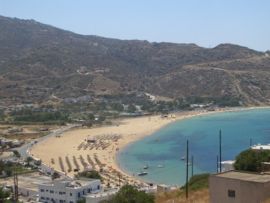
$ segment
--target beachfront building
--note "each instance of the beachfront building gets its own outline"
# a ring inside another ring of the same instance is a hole
[[[232,171],[221,173],[213,175],[210,175],[209,179],[209,183],[210,203],[230,203],[232,202],[237,203],[256,203],[263,202],[270,198],[270,175],[268,174],[250,173],[246,172]]]
[[[81,199],[90,194],[92,194],[100,192],[101,188],[101,184],[100,180],[73,180],[75,181],[59,179],[61,180],[55,180],[51,182],[49,182],[43,183],[38,186],[39,200],[40,202],[49,203],[75,203],[80,199]]]

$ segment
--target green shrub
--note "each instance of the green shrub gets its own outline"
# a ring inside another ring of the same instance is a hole
[[[235,169],[238,170],[248,171],[257,172],[261,172],[262,170],[262,168],[261,163],[270,161],[270,151],[266,150],[255,150],[249,149],[242,152],[236,157],[236,161],[234,165]]]
[[[110,199],[108,200],[102,201],[102,203],[154,203],[154,197],[152,194],[148,194],[143,191],[138,191],[135,187],[130,185],[126,185],[121,188],[117,194]]]
[[[100,175],[97,171],[93,170],[91,171],[86,171],[78,173],[77,177],[79,178],[80,177],[88,178],[95,179],[100,179],[100,180],[102,179]]]
[[[205,188],[208,188],[208,181],[209,175],[207,172],[206,174],[202,174],[194,175],[194,176],[190,178],[189,183],[188,181],[189,190],[193,191],[198,190]],[[183,189],[185,188],[185,184],[182,188]]]

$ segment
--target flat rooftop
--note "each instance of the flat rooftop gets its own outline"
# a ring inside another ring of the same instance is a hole
[[[251,173],[247,172],[235,171],[229,171],[227,172],[226,172],[214,175],[214,176],[219,177],[227,178],[231,179],[240,180],[246,181],[253,182],[263,183],[270,182],[270,175],[268,174]]]
[[[35,191],[38,191],[38,185],[46,181],[50,181],[51,179],[51,178],[47,176],[39,175],[39,173],[35,172],[33,173],[18,175],[18,182],[19,188],[24,188]],[[14,182],[13,181],[13,177],[10,177],[6,178],[0,179],[0,184],[13,186]]]
[[[87,186],[92,183],[95,182],[100,181],[96,179],[83,179],[85,178],[80,179],[70,180],[64,178],[62,179],[56,179],[53,181],[47,181],[40,184],[42,185],[53,186],[60,183],[60,184],[64,184],[66,188],[67,187],[76,188]]]
[[[266,145],[265,145],[257,144],[259,145],[255,145],[251,147],[253,150],[270,150],[270,144]]]

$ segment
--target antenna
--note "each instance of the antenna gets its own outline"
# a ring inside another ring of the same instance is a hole
[[[250,138],[250,148],[252,146],[252,142],[253,142],[252,138]]]

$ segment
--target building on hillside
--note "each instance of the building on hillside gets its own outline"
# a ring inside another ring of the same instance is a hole
[[[234,171],[229,171],[227,172],[221,173],[213,175],[210,175],[209,179],[209,183],[210,203],[230,203],[232,202],[237,203],[259,203],[264,201],[270,198],[270,175],[268,174],[250,173],[246,172]]]
[[[234,166],[235,160],[225,160],[227,161],[223,161],[221,162],[222,172],[224,172],[234,170]]]
[[[270,144],[265,145],[257,144],[259,145],[255,145],[251,146],[251,149],[256,150],[270,150]]]
[[[60,180],[55,180],[51,182],[49,182],[43,183],[38,186],[39,200],[40,202],[49,203],[76,203],[79,199],[83,198],[88,195],[91,194],[100,192],[101,188],[101,184],[100,180],[74,180],[74,181],[59,179]]]

